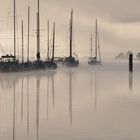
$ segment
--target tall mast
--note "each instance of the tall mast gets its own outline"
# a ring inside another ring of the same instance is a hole
[[[72,57],[72,41],[73,29],[73,9],[71,12],[70,27],[70,57]]]
[[[54,59],[54,52],[55,40],[55,23],[54,21],[53,30],[53,40],[52,53],[52,62]]]
[[[99,57],[100,63],[102,61],[101,58],[101,54],[100,47],[100,43],[99,32],[98,35],[98,47],[99,53]]]
[[[91,35],[91,40],[90,38],[91,42],[91,53],[90,56],[92,60],[92,49],[93,51],[92,46],[92,33]]]
[[[23,24],[23,19],[22,21],[22,64],[24,61],[24,37]]]
[[[47,47],[47,58],[49,61],[49,46],[50,48],[49,43],[49,19],[47,24],[48,28],[48,34]]]
[[[16,4],[15,0],[14,1],[14,6],[13,4],[14,8],[13,11],[14,9],[14,62],[16,59],[16,30],[15,32],[16,28],[16,20],[15,22],[16,18]]]
[[[40,60],[40,15],[39,4],[39,0],[38,1],[38,6],[37,19],[37,54],[36,57],[37,55],[37,60]]]
[[[95,21],[95,57],[97,61],[97,44],[98,38],[97,33],[98,35],[97,26],[97,18]]]
[[[29,62],[29,47],[30,43],[29,40],[30,42],[29,38],[30,26],[30,7],[28,5],[28,42],[27,55],[27,62]]]

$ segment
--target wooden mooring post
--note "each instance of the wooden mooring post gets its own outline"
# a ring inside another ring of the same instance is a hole
[[[133,72],[133,54],[131,54],[133,53],[129,54],[129,72]]]

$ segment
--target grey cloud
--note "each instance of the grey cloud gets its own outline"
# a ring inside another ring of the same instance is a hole
[[[56,44],[58,48],[64,48],[65,51],[68,45],[69,27],[70,10],[73,8],[74,10],[74,45],[78,51],[80,55],[89,55],[90,39],[90,34],[94,32],[94,21],[95,17],[99,18],[99,27],[101,39],[102,51],[109,54],[111,51],[118,52],[121,50],[127,50],[132,48],[139,51],[138,45],[139,46],[140,42],[137,34],[131,35],[131,33],[140,30],[138,25],[132,24],[140,21],[140,12],[139,8],[140,2],[139,0],[40,0],[41,22],[41,28],[45,30],[41,32],[41,42],[44,42],[42,49],[45,53],[46,49],[45,43],[46,35],[47,18],[49,18],[51,23],[56,20]],[[31,35],[33,34],[35,37],[35,31],[32,31],[36,29],[36,20],[37,0],[17,0],[17,14],[22,16],[24,20],[25,26],[25,36],[27,29],[27,6],[29,3],[31,7]],[[4,0],[3,5],[0,9],[0,17],[5,17],[6,20],[7,15],[9,2],[10,2],[10,11],[12,16],[12,0]],[[4,24],[0,22],[0,24],[5,26],[0,26],[0,30],[2,27],[2,31],[6,32],[7,30],[5,20]],[[36,46],[36,38],[34,37],[31,42],[33,42],[32,46]],[[126,24],[129,24],[131,28],[136,28],[131,31],[129,27],[125,28]],[[58,49],[58,55],[61,50]],[[21,18],[17,18],[20,22]],[[131,43],[127,40],[131,39]],[[120,33],[125,32],[125,35]],[[35,52],[36,47],[33,47]],[[119,27],[121,23],[122,28]],[[20,29],[20,25],[18,28]],[[113,29],[116,28],[116,30]]]
[[[86,14],[91,16],[93,15],[97,15],[106,18],[105,16],[107,15],[108,16],[114,21],[117,22],[136,22],[140,21],[140,12],[139,8],[140,2],[139,0],[70,0],[72,1],[66,0],[58,0],[60,1],[53,0],[49,0],[44,2],[52,4],[62,7],[65,7],[65,9],[69,8],[73,8],[81,13]],[[64,10],[63,12],[65,12]]]

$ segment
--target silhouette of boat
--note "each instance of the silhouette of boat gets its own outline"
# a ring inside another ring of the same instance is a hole
[[[32,70],[37,69],[45,69],[46,67],[46,66],[45,62],[40,59],[41,58],[40,53],[40,5],[39,0],[38,1],[38,5],[37,20],[37,52],[36,56],[37,60],[33,61],[31,65],[31,67],[34,69]]]
[[[75,58],[72,54],[72,42],[73,28],[73,9],[71,12],[70,26],[70,53],[69,57],[62,58],[62,63],[67,66],[70,67],[77,67],[79,64],[79,60],[77,59],[77,55],[74,56],[76,56]]]
[[[2,72],[17,71],[19,70],[19,65],[20,67],[19,60],[14,57],[16,56],[14,56],[10,54],[11,55],[7,54],[5,55],[3,55],[0,59],[0,71]]]
[[[99,36],[97,24],[97,18],[95,21],[95,55],[93,58],[93,47],[92,42],[93,38],[92,40],[93,35],[91,35],[91,54],[90,55],[92,56],[89,57],[88,64],[92,65],[96,65],[101,64],[101,56],[100,49]]]
[[[16,9],[15,4],[15,0],[13,1],[14,3],[13,11],[14,13],[14,21],[13,19],[14,23],[13,26],[14,24],[14,55],[10,54],[6,54],[2,56],[1,55],[0,62],[0,71],[3,71],[1,72],[6,71],[4,72],[13,71],[18,71],[19,69],[19,65],[20,67],[19,61],[16,57],[16,30],[15,32],[16,27],[16,23],[15,18],[16,18],[15,14],[16,10],[14,9]]]
[[[33,61],[34,62],[29,61],[29,6],[28,9],[28,51],[27,62],[24,62],[23,59],[23,20],[22,23],[22,62],[20,62],[18,58],[16,56],[16,12],[15,8],[16,10],[15,2],[16,4],[15,0],[14,1],[14,8],[13,6],[14,14],[14,55],[10,54],[3,55],[0,59],[0,71],[3,72],[12,72],[25,71],[30,70],[45,69],[46,67],[45,61],[44,63],[40,58],[40,22],[39,5],[39,0],[38,0],[38,4],[37,21],[37,52],[36,56],[37,60]]]

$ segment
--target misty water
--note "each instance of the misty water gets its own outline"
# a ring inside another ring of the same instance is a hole
[[[133,140],[139,140],[140,138],[140,87],[140,66],[139,62],[135,62],[134,67],[134,73],[132,74],[128,72],[128,63],[123,61],[124,62],[105,62],[99,66],[90,66],[85,62],[81,63],[78,68],[67,68],[58,66],[58,70],[46,70],[30,72],[8,73],[0,73],[0,140],[73,140]]]

